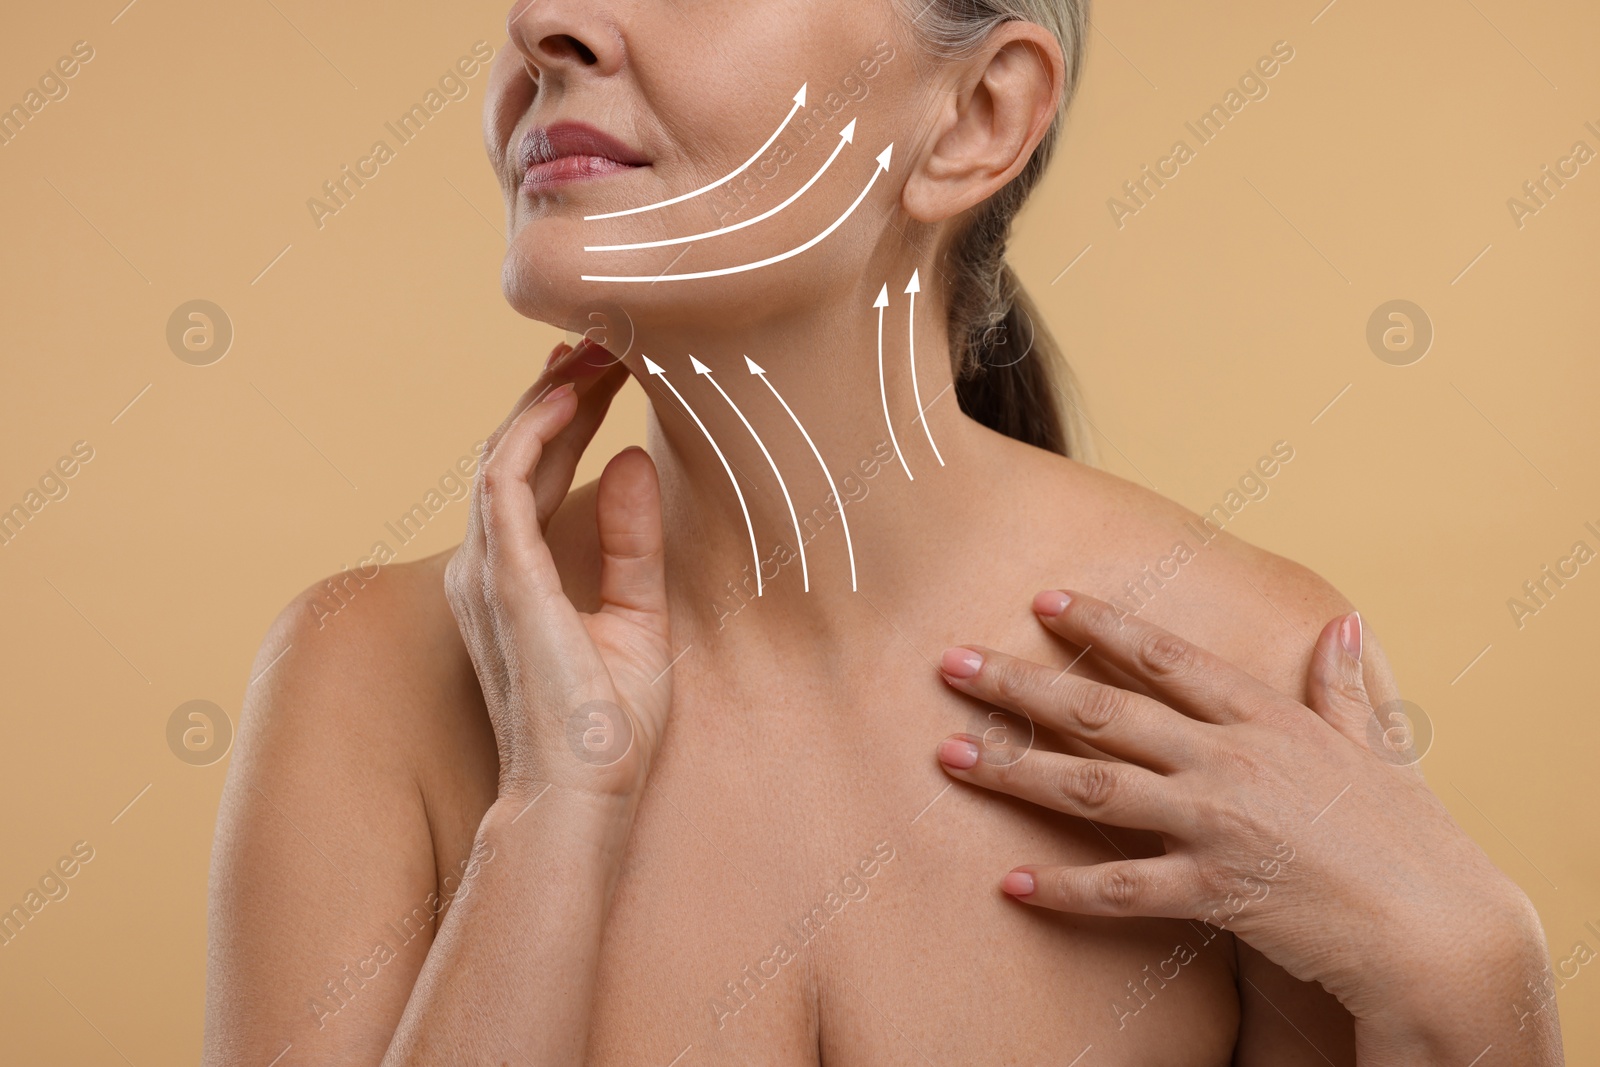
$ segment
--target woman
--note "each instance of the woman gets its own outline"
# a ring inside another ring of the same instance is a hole
[[[1003,262],[1006,229],[1046,162],[1077,75],[1086,19],[1079,0],[836,0],[670,3],[542,0],[517,4],[493,72],[485,139],[509,205],[505,295],[526,316],[599,329],[553,359],[484,447],[466,541],[454,552],[366,578],[335,621],[293,603],[262,646],[279,663],[251,692],[221,814],[213,875],[207,1063],[950,1063],[1215,1064],[1560,1062],[1554,1011],[1526,1005],[1548,962],[1529,902],[1452,823],[1413,770],[1368,737],[1396,690],[1378,648],[1341,596],[1304,569],[1235,541],[1174,504],[1070,459],[1042,333]],[[651,396],[650,449],[615,456],[598,483],[568,492],[578,459],[628,376]]]

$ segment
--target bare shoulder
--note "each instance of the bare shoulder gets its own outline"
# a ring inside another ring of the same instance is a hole
[[[329,1062],[377,1062],[404,1007],[409,980],[367,984],[353,1000],[337,983],[376,964],[414,978],[430,943],[453,868],[468,854],[481,812],[494,799],[496,751],[472,670],[443,593],[444,556],[344,573],[313,585],[294,598],[270,626],[251,672],[219,813],[211,869],[206,1064],[272,1059],[286,1044],[316,1043]],[[405,935],[382,935],[379,953],[372,938],[385,928]]]
[[[443,572],[452,551],[421,560],[343,572],[307,587],[280,612],[264,639],[253,674],[252,689],[263,689],[246,700],[246,717],[265,702],[275,712],[309,704],[325,711],[330,702],[339,707],[326,728],[352,732],[370,741],[374,733],[407,739],[442,717],[444,727],[460,726],[460,715],[449,710],[460,703],[462,672],[472,670],[444,594]],[[413,717],[409,712],[426,707],[431,714]]]
[[[1252,502],[1251,496],[1232,492],[1206,513],[1198,513],[1150,489],[1099,469],[1053,457],[1053,478],[1063,481],[1075,512],[1072,528],[1095,547],[1092,592],[1125,611],[1170,630],[1235,663],[1281,691],[1302,698],[1315,643],[1325,624],[1356,609],[1346,596],[1308,566],[1247,542],[1230,528]],[[1368,632],[1369,679],[1384,691],[1388,665]],[[1284,459],[1268,454],[1254,484],[1269,485],[1265,471],[1274,470]]]
[[[1314,646],[1327,623],[1353,610],[1347,597],[1305,565],[1248,543],[1227,528],[1249,504],[1244,493],[1202,515],[1147,488],[1101,471],[1065,460],[1056,475],[1067,483],[1080,516],[1074,529],[1086,537],[1092,530],[1100,564],[1089,592],[1104,597],[1121,610],[1162,627],[1222,657],[1282,693],[1305,701]],[[1243,942],[1238,943],[1242,1017],[1236,1061],[1299,1064],[1354,1061],[1353,1022],[1340,1004],[1317,984],[1298,981]],[[1363,654],[1369,694],[1380,703],[1398,694],[1381,649],[1368,633]]]
[[[498,763],[491,728],[476,675],[446,595],[444,574],[455,549],[412,562],[394,562],[339,573],[305,588],[278,614],[261,644],[244,704],[238,755],[248,760],[269,741],[273,748],[317,751],[320,762],[364,766],[366,774],[383,773],[389,783],[404,781],[418,794],[440,842],[469,837],[493,796]],[[597,565],[593,536],[594,484],[575,488],[552,521],[546,535],[576,602],[583,602],[593,581],[585,578]]]
[[[276,678],[277,689],[289,685],[318,690],[336,686],[362,698],[351,709],[354,713],[372,705],[375,698],[420,686],[431,688],[443,682],[454,652],[463,652],[444,594],[443,576],[450,552],[413,562],[375,565],[369,570],[348,570],[316,582],[294,597],[274,620],[259,652],[272,666],[259,662],[254,670],[262,678]]]
[[[339,779],[356,781],[381,775],[387,789],[403,781],[427,812],[437,841],[469,839],[482,812],[493,799],[498,765],[493,736],[476,675],[446,595],[444,574],[455,549],[412,562],[393,562],[339,573],[307,587],[280,612],[263,639],[244,702],[237,759],[246,761],[282,750],[331,769],[350,771]],[[574,489],[550,525],[546,538],[581,599],[592,544],[594,486]]]
[[[425,818],[430,840],[458,839],[464,827],[439,825],[455,807],[470,807],[470,795],[458,795],[459,804],[440,803],[441,793],[470,794],[472,771],[495,765],[493,743],[472,669],[444,594],[443,573],[451,552],[420,560],[342,572],[307,587],[280,612],[264,637],[243,702],[233,777],[248,778],[258,790],[274,785],[293,802],[301,795],[314,795],[323,803],[360,808],[366,798],[385,796],[393,818],[406,808]]]

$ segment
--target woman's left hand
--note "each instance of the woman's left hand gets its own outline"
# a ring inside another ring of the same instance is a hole
[[[1457,825],[1417,772],[1367,744],[1374,713],[1362,679],[1360,616],[1337,618],[1323,629],[1313,655],[1308,708],[1204,650],[1087,595],[1045,592],[1033,608],[1046,627],[1146,688],[1156,699],[976,646],[949,649],[940,664],[946,682],[963,693],[1019,714],[1111,758],[1095,758],[1042,751],[986,751],[983,739],[961,734],[941,743],[938,757],[952,777],[1099,823],[1157,832],[1165,842],[1165,855],[1080,866],[1023,866],[1005,876],[1001,887],[1019,900],[1044,908],[1103,916],[1155,916],[1200,920],[1228,929],[1296,978],[1319,982],[1355,1016],[1359,1048],[1442,1051],[1440,1043],[1483,1046],[1485,1029],[1516,1032],[1514,1008],[1548,960],[1537,918],[1525,896]],[[1535,1051],[1528,1063],[1556,1062]],[[1553,1028],[1553,1009],[1537,1029]]]

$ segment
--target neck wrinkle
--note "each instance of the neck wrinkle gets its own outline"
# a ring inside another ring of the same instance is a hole
[[[661,476],[670,583],[675,610],[686,615],[674,643],[717,643],[798,631],[825,643],[830,632],[850,633],[861,612],[874,618],[921,577],[920,547],[938,540],[939,529],[981,489],[981,470],[993,455],[993,435],[960,413],[952,386],[947,333],[932,300],[917,302],[916,371],[929,428],[918,419],[908,346],[908,297],[892,293],[884,315],[883,374],[894,431],[891,439],[879,384],[876,288],[860,301],[863,312],[818,317],[805,328],[752,332],[737,341],[711,340],[686,352],[646,345],[625,360],[651,401],[649,446]],[[708,436],[715,442],[744,495],[744,510]],[[746,354],[766,371],[767,384],[748,370]],[[646,373],[643,355],[665,370],[661,376]],[[850,546],[854,551],[857,590],[851,591]],[[696,374],[690,354],[712,373]],[[759,597],[755,577],[758,558],[763,571]],[[844,509],[833,506],[835,486]],[[827,464],[832,487],[816,454]]]

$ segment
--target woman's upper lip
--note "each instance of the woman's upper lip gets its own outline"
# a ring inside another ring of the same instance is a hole
[[[647,164],[649,160],[619,140],[592,126],[579,122],[559,122],[547,127],[534,126],[528,130],[521,143],[520,158],[523,170],[569,156],[586,156],[604,158],[625,166],[639,166]]]

